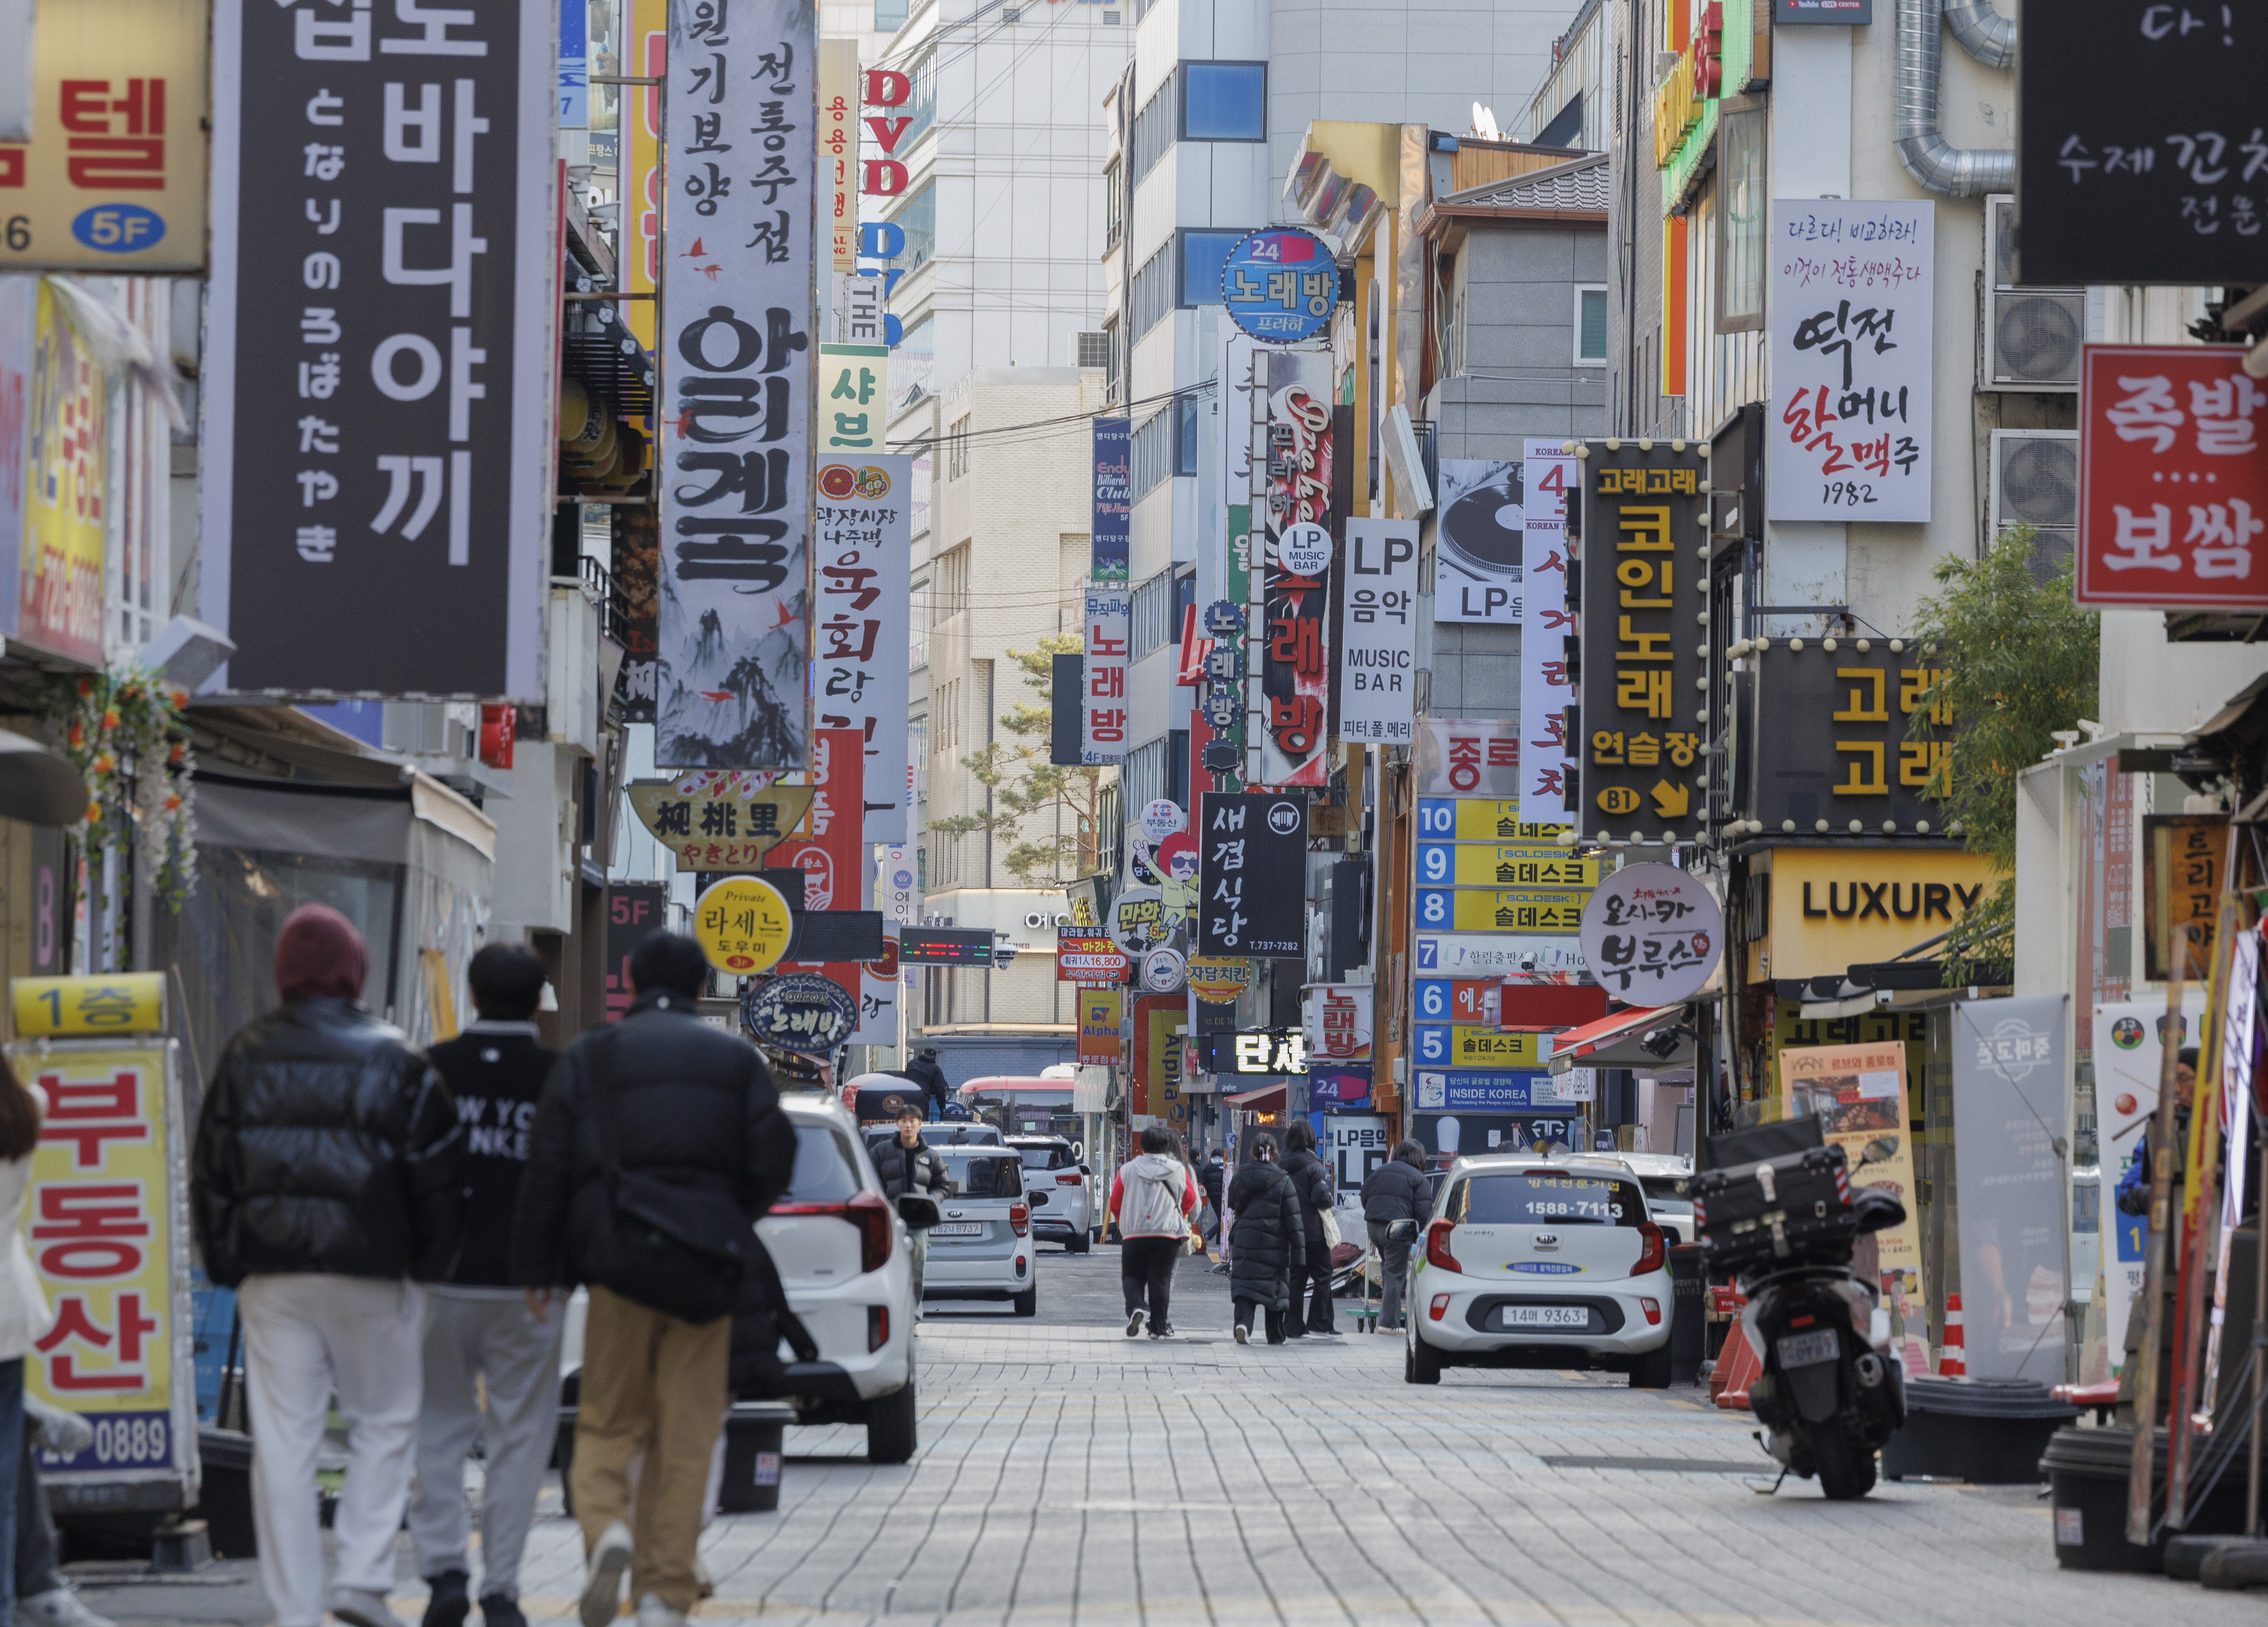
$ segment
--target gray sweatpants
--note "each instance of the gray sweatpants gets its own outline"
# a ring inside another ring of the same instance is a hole
[[[430,1287],[423,1345],[424,1389],[416,1446],[416,1487],[408,1512],[421,1575],[429,1579],[449,1570],[468,1571],[470,1520],[464,1484],[464,1463],[476,1439],[482,1445],[484,1473],[480,1513],[482,1576],[475,1596],[518,1598],[519,1564],[557,1427],[559,1352],[565,1304],[556,1297],[546,1321],[533,1318],[518,1289],[471,1291]],[[485,1391],[486,1410],[481,1409],[476,1374]]]

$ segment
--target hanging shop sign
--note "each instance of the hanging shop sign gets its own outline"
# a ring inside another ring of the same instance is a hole
[[[905,455],[859,453],[857,461],[828,461],[822,449],[814,513],[818,571],[814,684],[819,728],[857,730],[865,742],[863,836],[869,843],[898,843],[907,839],[907,799],[895,793],[906,780],[909,761],[909,673],[902,653],[909,637],[909,508],[912,460]],[[828,347],[823,364],[836,376],[821,409],[838,430],[853,412],[879,445],[885,361],[879,349]]]
[[[907,166],[896,155],[913,121],[911,115],[895,111],[906,106],[912,88],[909,76],[895,70],[870,70],[865,77],[865,104],[885,111],[868,114],[863,119],[865,133],[877,145],[884,157],[862,162],[860,189],[862,195],[889,197],[903,194],[910,181]]]
[[[1416,728],[1416,788],[1424,796],[1498,801],[1517,811],[1519,791],[1519,725],[1507,719],[1426,718]],[[1549,816],[1561,813],[1556,803],[1543,811]]]
[[[858,214],[854,173],[858,162],[859,136],[853,121],[858,97],[858,41],[847,39],[826,39],[819,43],[819,143],[831,191],[829,230],[831,270],[839,275],[856,270]]]
[[[2268,463],[2255,421],[2268,422],[2268,390],[2242,371],[2243,351],[2235,346],[2088,346],[2084,353],[2080,400],[2080,512],[2075,596],[2080,604],[2115,607],[2242,611],[2268,608],[2268,545],[2255,546],[2268,526]]]
[[[465,8],[295,7],[225,0],[213,12],[212,264],[206,313],[200,489],[203,615],[236,645],[217,688],[293,695],[318,691],[439,699],[544,700],[542,614],[554,496],[547,485],[558,295],[553,114],[556,5],[540,0]]]
[[[733,6],[673,10],[666,107],[672,202],[664,220],[664,256],[675,288],[696,291],[665,302],[661,350],[674,401],[662,416],[660,666],[655,754],[660,766],[800,769],[810,759],[812,426],[816,407],[813,283],[818,237],[815,15],[806,0],[741,0]]]
[[[1844,974],[1852,965],[1888,961],[1952,929],[1982,896],[1992,878],[1988,858],[1949,848],[1855,846],[1846,848],[1780,847],[1767,854],[1769,942],[1750,946],[1749,976],[1791,979]]]
[[[1167,919],[1161,892],[1154,887],[1135,886],[1123,888],[1110,905],[1110,938],[1131,961],[1167,945],[1173,934]]]
[[[624,657],[615,699],[626,722],[652,723],[658,673],[659,536],[656,510],[644,504],[617,504],[609,506],[612,526],[611,580],[614,607],[621,615],[615,630],[622,644]]]
[[[711,884],[696,901],[692,916],[692,933],[713,967],[730,975],[747,975],[769,970],[779,961],[793,933],[794,918],[787,902],[778,890],[757,877],[737,874]]]
[[[668,930],[670,883],[610,880],[608,885],[603,993],[606,1022],[619,1022],[635,1001],[636,992],[630,973],[630,959],[638,945],[655,932]]]
[[[1780,199],[1772,203],[1770,254],[1772,369],[1778,414],[1777,432],[1768,436],[1767,517],[1774,520],[1926,522],[1931,517],[1933,330],[1933,204],[1926,202]]]
[[[1587,970],[1579,939],[1574,936],[1425,933],[1416,936],[1413,971],[1464,977],[1494,977],[1558,983],[1573,981]]]
[[[1250,232],[1229,251],[1221,273],[1222,295],[1228,314],[1239,328],[1255,339],[1271,344],[1292,344],[1314,337],[1327,327],[1338,298],[1338,269],[1328,247],[1314,234],[1302,229],[1277,227]]]
[[[1310,984],[1303,992],[1304,1032],[1308,1056],[1314,1061],[1339,1064],[1369,1061],[1372,1055],[1373,1027],[1373,987],[1369,984]]]
[[[1425,842],[1416,847],[1417,880],[1419,885],[1467,888],[1538,887],[1549,889],[1587,889],[1597,883],[1601,868],[1597,858],[1574,857],[1560,844]],[[1546,826],[1541,828],[1557,832],[1564,827]]]
[[[1580,531],[1580,717],[1582,759],[1577,827],[1602,842],[1690,843],[1705,831],[1700,715],[1707,704],[1703,614],[1707,607],[1707,572],[1692,563],[1705,537],[1705,503],[1699,491],[1701,446],[1590,442],[1585,460]]]
[[[1121,1029],[1122,990],[1114,988],[1107,990],[1082,989],[1078,996],[1078,1060],[1083,1064],[1116,1064],[1121,1059]]]
[[[1944,665],[1910,644],[1900,651],[1879,640],[1827,639],[1750,640],[1756,726],[1750,753],[1756,781],[1749,817],[1771,833],[1878,837],[1941,832],[1946,816],[1938,799],[1948,790],[1954,723],[1950,704],[1928,700],[1928,691],[1948,675]]]
[[[792,974],[750,985],[740,1004],[744,1031],[758,1044],[802,1054],[825,1056],[847,1041],[858,1024],[858,998],[828,977],[809,974]]]
[[[1057,981],[1083,985],[1118,985],[1124,982],[1132,962],[1113,940],[1091,927],[1059,927],[1056,959]]]
[[[1092,422],[1093,471],[1089,584],[1128,584],[1130,563],[1131,420],[1126,418],[1100,417]]]
[[[1125,759],[1129,713],[1126,684],[1130,634],[1130,595],[1123,584],[1108,587],[1090,587],[1084,595],[1084,652],[1081,679],[1082,762],[1090,766],[1120,763]]]
[[[2179,925],[2190,929],[2191,962],[2184,975],[2196,981],[2213,964],[2213,946],[2229,849],[2227,815],[2146,815],[2143,819],[2145,946],[2145,979],[2153,982],[2168,982],[2172,971],[2172,932]]]
[[[813,735],[813,799],[803,825],[792,839],[778,845],[769,858],[771,865],[804,872],[804,910],[807,916],[860,914],[871,923],[853,939],[830,934],[798,947],[806,958],[781,963],[789,970],[821,971],[857,999],[861,987],[860,960],[879,952],[880,915],[865,909],[871,901],[872,850],[863,839],[860,811],[864,801],[864,742],[857,730],[828,727]],[[821,953],[844,956],[822,961],[815,958]]]
[[[1717,900],[1696,876],[1665,864],[1631,865],[1608,877],[1593,893],[1582,913],[1580,938],[1584,957],[1600,983],[1628,1005],[1660,1006],[1682,1002],[1701,990],[1717,968],[1725,939],[1724,917]]]
[[[621,287],[626,291],[652,295],[659,286],[662,191],[660,84],[621,87],[621,122],[627,139],[627,166],[620,178]],[[622,11],[624,74],[653,80],[666,77],[668,0],[629,0]],[[623,302],[621,319],[649,353],[656,343],[656,302],[647,298]]]
[[[1321,786],[1329,777],[1328,718],[1329,705],[1329,560],[1317,563],[1298,528],[1306,526],[1329,528],[1333,441],[1330,384],[1331,357],[1328,352],[1299,351],[1268,356],[1270,379],[1267,456],[1261,472],[1265,494],[1255,529],[1264,537],[1261,578],[1264,638],[1254,662],[1254,703],[1264,719],[1257,752],[1248,752],[1248,782],[1270,786]]]
[[[1256,985],[1256,964],[1248,959],[1198,956],[1189,961],[1186,969],[1187,982],[1202,1000],[1224,1004],[1236,999]]]
[[[1417,1082],[1414,1105],[1418,1111],[1520,1113],[1561,1105],[1557,1086],[1550,1075],[1535,1072],[1476,1070],[1420,1069],[1413,1072]]]
[[[1194,836],[1183,829],[1168,836],[1158,843],[1152,865],[1164,904],[1167,926],[1180,944],[1187,944],[1192,937],[1197,906],[1198,876],[1198,847]]]
[[[0,493],[15,498],[4,525],[18,531],[20,550],[8,593],[15,609],[11,635],[44,651],[93,666],[102,665],[107,560],[110,372],[73,327],[63,298],[53,283],[25,277],[0,283],[0,320],[17,329],[23,349],[0,363],[19,392],[10,398],[13,446],[1,442]]]
[[[768,855],[802,824],[817,792],[814,786],[766,782],[768,776],[754,772],[711,770],[630,783],[625,789],[632,808],[648,832],[675,856],[681,869],[689,872],[751,872],[765,868]]]
[[[1143,835],[1153,846],[1186,829],[1188,821],[1185,811],[1177,804],[1168,799],[1158,799],[1145,805],[1140,814],[1139,823]]]
[[[1304,958],[1306,939],[1305,886],[1307,813],[1305,797],[1269,792],[1203,792],[1200,800],[1200,921],[1197,952],[1209,956]]]
[[[1491,1026],[1418,1024],[1413,1027],[1412,1058],[1418,1064],[1440,1067],[1471,1069],[1542,1069],[1550,1060],[1550,1046],[1533,1032],[1503,1032]]]
[[[1219,1032],[1197,1035],[1193,1045],[1198,1071],[1220,1075],[1298,1075],[1307,1071],[1308,1054],[1304,1036],[1294,1031],[1257,1030],[1241,1032]]]
[[[1433,615],[1435,622],[1521,625],[1523,618],[1524,468],[1520,461],[1447,460],[1439,464],[1440,498]]]
[[[1346,523],[1346,574],[1338,655],[1339,682],[1338,736],[1344,741],[1409,746],[1413,738],[1418,573],[1418,524],[1413,520],[1351,519]]]
[[[31,97],[26,140],[0,144],[0,270],[74,270],[98,275],[202,274],[205,268],[207,212],[207,8],[174,0],[76,0],[37,8],[28,73]],[[15,40],[0,40],[0,75],[27,76]],[[279,31],[291,33],[288,15]]]
[[[1720,0],[1712,0],[1700,9],[1686,46],[1653,94],[1653,126],[1656,168],[1666,168],[1723,90],[1723,6]]]
[[[2244,6],[2122,4],[2117,0],[2072,0],[2058,9],[2056,30],[2016,31],[2016,179],[2023,223],[2017,249],[2018,280],[2030,285],[2258,283],[2268,280],[2268,239],[2263,236],[2264,202],[2257,189],[2258,85],[2250,65],[2259,42],[2258,15]]]
[[[1557,440],[1531,439],[1525,443],[1524,469],[1530,490],[1522,515],[1522,546],[1520,799],[1540,815],[1566,807],[1574,788],[1578,762],[1565,731],[1565,710],[1575,698],[1565,645],[1577,632],[1575,614],[1567,607],[1566,517],[1569,493],[1579,486],[1580,464]]]
[[[1143,955],[1141,964],[1142,985],[1147,992],[1160,994],[1170,993],[1182,987],[1185,980],[1185,963],[1181,953],[1170,947],[1152,948]]]

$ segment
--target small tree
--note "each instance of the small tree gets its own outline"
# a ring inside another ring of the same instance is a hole
[[[1093,870],[1099,850],[1096,827],[1105,768],[1053,764],[1049,760],[1052,727],[1052,657],[1079,652],[1084,644],[1078,635],[1045,635],[1033,652],[1006,651],[1036,698],[1011,706],[998,719],[1012,740],[997,740],[961,758],[961,762],[990,794],[987,811],[933,821],[932,828],[948,836],[983,834],[1006,846],[1001,862],[1008,872],[1024,886],[1062,885]],[[1035,832],[1037,817],[1057,813],[1071,828]]]
[[[2006,528],[1979,561],[1947,557],[1933,571],[1943,591],[1916,608],[1914,642],[1948,662],[1912,718],[1911,733],[1924,732],[1931,708],[1944,706],[1957,723],[1950,750],[1935,766],[1924,793],[1941,805],[1970,850],[1988,857],[1992,885],[1948,934],[1944,959],[1947,986],[1971,983],[1978,968],[2011,961],[2014,943],[2017,775],[2055,747],[2054,734],[2095,713],[2098,702],[2100,617],[2073,601],[2073,563],[2067,561],[2043,580],[2032,569],[2036,536],[2029,526]]]

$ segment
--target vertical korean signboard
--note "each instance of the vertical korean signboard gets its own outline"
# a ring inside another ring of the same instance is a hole
[[[1096,418],[1092,428],[1093,483],[1089,585],[1128,584],[1130,570],[1130,420],[1121,418]]]
[[[1126,682],[1130,623],[1130,421],[1103,417],[1094,422],[1092,448],[1091,557],[1083,614],[1084,657],[1081,700],[1082,762],[1087,765],[1117,764],[1126,756],[1128,720]]]
[[[1347,575],[1339,656],[1340,677],[1339,737],[1344,740],[1409,746],[1413,737],[1418,528],[1416,521],[1350,519],[1346,525]]]
[[[859,910],[865,906],[870,883],[868,849],[864,843],[858,810],[863,799],[863,755],[861,737],[852,729],[824,729],[815,733],[811,782],[816,788],[801,835],[771,848],[764,861],[770,867],[796,867],[805,871],[803,913]],[[781,973],[819,972],[843,987],[855,1002],[861,998],[861,967],[847,962],[821,963],[782,961],[778,968]]]
[[[1523,520],[1522,645],[1521,718],[1522,732],[1520,801],[1532,821],[1549,821],[1565,810],[1577,769],[1576,756],[1565,733],[1565,710],[1575,699],[1564,641],[1577,632],[1573,613],[1566,607],[1566,519],[1569,494],[1579,484],[1580,463],[1555,439],[1529,439],[1525,445],[1526,497]]]
[[[1705,828],[1699,710],[1705,702],[1701,614],[1707,608],[1706,568],[1693,562],[1702,534],[1698,446],[1680,453],[1659,442],[1648,450],[1626,441],[1613,452],[1594,444],[1587,459],[1581,529],[1581,790],[1576,827],[1602,841],[1691,842]]]
[[[666,109],[672,197],[664,225],[663,254],[677,296],[666,303],[661,352],[673,401],[662,422],[661,593],[656,760],[659,767],[802,768],[809,754],[811,435],[818,357],[812,334],[817,217],[817,43],[812,0],[740,0],[736,5],[687,4],[672,10]]]
[[[553,141],[556,18],[544,0],[465,9],[335,7],[217,0],[213,25],[212,276],[208,306],[201,484],[204,612],[237,645],[220,687],[291,694],[316,690],[541,701],[542,587],[551,515],[552,373],[557,298]]]
[[[820,728],[856,730],[865,742],[864,839],[874,844],[906,840],[906,807],[902,788],[909,760],[909,675],[899,652],[907,647],[909,607],[909,457],[865,454],[855,461],[821,461],[814,519],[819,565],[814,688]]]
[[[1269,376],[1267,456],[1262,475],[1264,490],[1254,531],[1265,536],[1257,582],[1263,607],[1263,642],[1252,662],[1252,681],[1263,725],[1256,751],[1247,748],[1249,783],[1274,786],[1321,786],[1328,781],[1328,716],[1330,675],[1328,641],[1332,513],[1330,501],[1332,449],[1329,352],[1285,351],[1264,357]]]
[[[1305,797],[1263,792],[1204,792],[1200,798],[1198,953],[1204,956],[1298,958],[1306,953],[1305,878],[1307,819]]]
[[[101,665],[106,554],[106,496],[108,486],[108,372],[73,328],[55,283],[40,280],[35,291],[23,285],[34,314],[27,398],[0,405],[0,412],[20,411],[20,432],[29,439],[23,467],[29,486],[24,501],[16,636],[27,644],[92,665]]]
[[[1771,285],[1771,364],[1779,422],[1769,436],[1768,515],[1773,520],[1920,522],[1931,517],[1933,204],[1925,202],[1785,199],[1773,202],[1769,253]]]
[[[2080,526],[2075,596],[2079,603],[2109,607],[2249,610],[2268,609],[2268,557],[2255,563],[2255,542],[2268,527],[2268,455],[2264,455],[2257,424],[2268,392],[2242,370],[2242,351],[2234,346],[2087,346],[2082,373]]]
[[[621,286],[627,291],[652,293],[659,287],[661,193],[660,113],[662,86],[651,85],[623,88],[627,138],[622,150],[619,212],[621,226]],[[625,74],[655,80],[665,77],[667,60],[667,0],[629,0],[623,21]],[[655,343],[655,301],[637,298],[622,304],[622,319],[642,344],[651,350]]]

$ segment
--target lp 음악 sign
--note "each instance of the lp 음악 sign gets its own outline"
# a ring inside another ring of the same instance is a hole
[[[1418,536],[1416,521],[1351,519],[1345,524],[1347,567],[1339,652],[1339,739],[1408,746],[1413,733]]]

